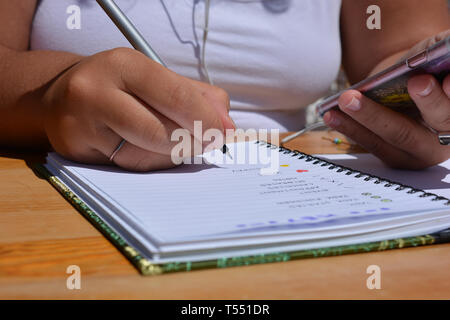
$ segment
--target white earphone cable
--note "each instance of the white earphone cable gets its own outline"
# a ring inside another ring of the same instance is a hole
[[[205,19],[204,26],[203,41],[201,55],[201,62],[202,68],[208,81],[211,85],[214,85],[213,81],[210,76],[206,60],[206,44],[208,39],[209,27],[210,6],[210,0],[205,0]]]

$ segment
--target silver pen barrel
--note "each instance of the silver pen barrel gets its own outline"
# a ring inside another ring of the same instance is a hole
[[[165,67],[166,67],[165,63],[163,62],[142,35],[136,28],[128,18],[117,5],[113,0],[97,0],[97,2],[103,9],[107,14],[116,26],[122,33],[127,39],[134,48]]]

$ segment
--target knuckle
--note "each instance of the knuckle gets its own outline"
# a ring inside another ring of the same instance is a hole
[[[103,57],[108,63],[116,66],[119,65],[123,64],[130,55],[134,53],[132,49],[128,48],[120,47],[122,48],[117,48],[113,49],[103,52],[104,57]]]
[[[395,131],[395,134],[392,136],[391,141],[392,144],[397,147],[405,148],[409,149],[410,148],[415,148],[417,145],[416,140],[414,134],[412,134],[412,131],[409,126],[402,125],[404,126],[398,126]]]
[[[178,83],[171,88],[168,93],[169,95],[169,106],[172,107],[179,109],[180,111],[187,110],[186,106],[187,107],[192,101],[191,89],[187,88],[183,83]]]
[[[126,68],[131,66],[130,62],[135,62],[134,55],[138,54],[138,51],[128,48],[116,48],[103,52],[101,59],[105,63],[105,67],[109,69],[114,70],[114,72],[122,77],[125,72]]]
[[[75,73],[68,79],[64,94],[65,97],[71,99],[78,99],[83,98],[90,94],[92,86],[90,76],[82,72],[77,72],[79,73]]]

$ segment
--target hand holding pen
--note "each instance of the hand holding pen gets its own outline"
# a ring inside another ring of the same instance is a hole
[[[161,59],[145,39],[128,18],[115,3],[113,0],[97,0],[98,3],[126,38],[135,49],[141,52],[154,61],[166,67],[165,63]],[[123,139],[118,146],[111,155],[110,160],[113,161],[113,159],[118,152],[124,145],[125,139]],[[223,153],[231,157],[228,148],[225,143],[221,149]]]
[[[115,164],[128,170],[145,171],[174,167],[170,154],[178,141],[171,141],[171,133],[178,128],[187,129],[191,136],[191,146],[198,142],[194,139],[194,121],[202,120],[203,131],[214,127],[222,132],[226,129],[233,129],[234,125],[228,114],[229,100],[227,94],[219,88],[183,77],[171,71],[134,49],[118,48],[86,57],[78,57],[73,66],[62,73],[46,89],[43,102],[44,108],[43,121],[48,138],[54,150],[71,160],[87,163],[110,164],[112,157]],[[122,148],[115,152],[120,144]]]

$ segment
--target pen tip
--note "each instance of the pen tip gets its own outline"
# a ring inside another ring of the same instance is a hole
[[[222,152],[232,159],[232,157],[227,146],[225,145],[223,145],[222,150]]]

